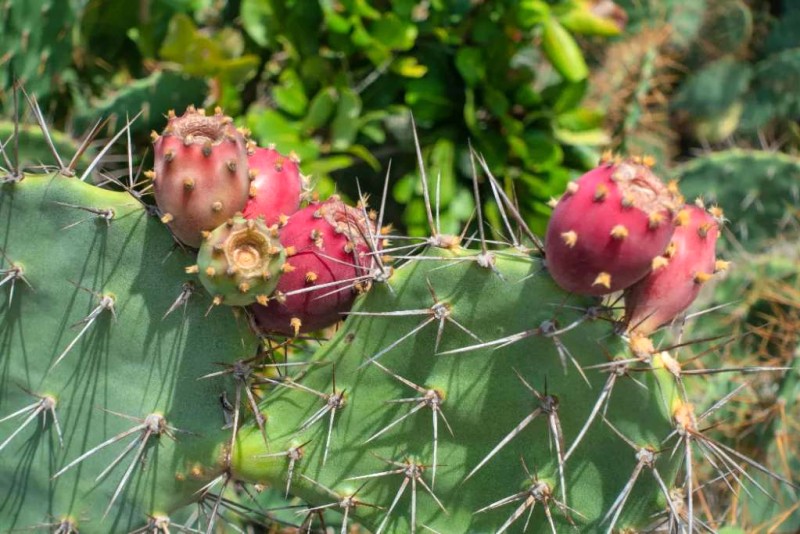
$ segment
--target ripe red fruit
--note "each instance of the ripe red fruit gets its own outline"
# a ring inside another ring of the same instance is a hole
[[[289,335],[314,331],[331,325],[344,318],[342,313],[349,310],[359,290],[363,288],[365,277],[373,263],[370,253],[370,236],[378,236],[375,224],[367,219],[361,209],[347,206],[336,196],[324,202],[312,204],[290,216],[280,231],[280,241],[286,252],[287,259],[276,290],[266,306],[254,305],[253,309],[257,324],[265,331]]]
[[[252,182],[253,194],[247,202],[243,212],[245,218],[254,219],[262,215],[268,227],[278,222],[282,216],[290,216],[298,210],[304,190],[305,181],[298,167],[298,158],[291,156],[284,156],[271,147],[269,148],[255,148],[252,153],[248,156],[248,160]]]
[[[654,259],[652,272],[624,292],[627,328],[637,334],[648,335],[660,326],[667,323],[691,305],[697,296],[702,286],[715,272],[726,268],[727,262],[716,262],[715,247],[720,230],[715,216],[721,217],[721,211],[713,214],[696,205],[686,205],[676,216],[677,226],[665,254]]]
[[[649,166],[633,159],[607,162],[570,183],[565,193],[557,203],[547,228],[545,247],[546,265],[553,279],[565,290],[583,295],[604,295],[630,286],[648,273],[653,259],[664,251],[673,232],[672,215],[682,202],[678,193],[665,185],[652,172]]]
[[[208,116],[191,105],[183,115],[177,116],[171,111],[166,128],[160,136],[154,134],[154,170],[152,177],[156,202],[162,214],[162,218],[179,240],[188,245],[198,247],[202,241],[202,232],[212,230],[243,209],[247,203],[250,186],[248,171],[246,141],[242,133],[235,128],[230,117],[225,116],[218,107],[213,116]]]

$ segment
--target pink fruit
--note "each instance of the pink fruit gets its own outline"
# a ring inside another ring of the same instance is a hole
[[[696,298],[702,286],[715,272],[727,268],[727,262],[716,261],[715,246],[719,231],[716,218],[721,217],[721,211],[710,213],[698,205],[686,205],[675,218],[678,224],[665,254],[654,259],[652,272],[624,292],[627,328],[637,334],[648,335],[660,326],[669,322],[688,307]]]
[[[266,224],[269,226],[278,222],[282,216],[289,216],[298,210],[304,190],[304,179],[299,170],[297,158],[292,156],[284,156],[271,147],[269,148],[255,148],[253,152],[248,158],[250,173],[253,180],[254,195],[248,201],[243,211],[245,218],[252,219],[263,216]]]
[[[342,313],[349,310],[358,291],[364,287],[364,277],[372,264],[369,244],[371,236],[377,235],[374,223],[367,221],[362,210],[345,205],[338,197],[333,197],[324,202],[312,204],[290,216],[280,231],[280,241],[286,252],[287,259],[276,290],[270,298],[267,306],[254,305],[253,309],[257,323],[265,331],[290,335],[317,330],[332,325],[343,318]]]
[[[677,191],[665,185],[652,172],[649,166],[637,158],[607,162],[570,183],[565,193],[557,203],[547,228],[545,247],[547,269],[555,281],[567,291],[587,295],[604,295],[630,286],[648,273],[653,259],[664,251],[673,232],[672,215],[682,202]]]
[[[203,231],[211,231],[245,207],[250,189],[250,181],[248,170],[246,141],[242,133],[235,128],[230,117],[225,116],[218,107],[213,116],[206,116],[203,111],[190,106],[181,117],[170,112],[168,123],[162,135],[153,134],[155,167],[152,176],[156,201],[165,222],[177,238],[187,245],[196,247],[201,244]]]

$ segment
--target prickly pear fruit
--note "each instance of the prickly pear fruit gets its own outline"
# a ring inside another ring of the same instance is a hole
[[[372,260],[369,254],[371,237],[377,235],[375,225],[365,217],[363,210],[349,206],[334,196],[324,202],[312,204],[290,216],[280,232],[280,240],[286,252],[287,259],[275,292],[267,306],[254,305],[255,320],[264,331],[293,335],[317,330],[333,324],[343,318],[342,313],[349,310],[358,291],[363,288]]]
[[[197,272],[202,284],[213,297],[215,303],[240,306],[260,302],[266,303],[269,294],[273,292],[278,283],[281,268],[285,261],[285,254],[279,242],[277,226],[267,227],[262,219],[244,219],[240,214],[223,223],[212,232],[206,232],[198,254],[198,264],[187,268],[187,272]]]
[[[214,229],[245,207],[250,189],[250,180],[248,170],[246,141],[242,133],[235,128],[230,117],[225,116],[218,107],[213,116],[206,116],[203,111],[190,106],[182,116],[170,112],[167,126],[161,135],[153,134],[155,167],[152,175],[155,198],[163,219],[178,239],[189,246],[198,247],[202,241],[202,232]]]
[[[662,183],[646,164],[635,158],[616,161],[608,161],[569,184],[565,193],[557,203],[547,229],[545,248],[547,267],[554,280],[563,288],[574,293],[588,295],[603,295],[628,287],[649,273],[653,258],[663,253],[673,233],[672,215],[681,203],[679,194]]]
[[[720,230],[714,213],[709,213],[700,205],[686,205],[675,217],[676,227],[670,243],[664,254],[654,259],[651,272],[644,278],[624,291],[626,315],[629,330],[642,335],[648,335],[660,326],[667,323],[691,305],[697,296],[702,286],[714,273],[727,267],[727,262],[716,262],[715,246]],[[715,207],[716,216],[721,217],[721,212]]]
[[[273,148],[259,148],[254,149],[248,157],[248,160],[254,195],[249,199],[243,211],[245,218],[251,219],[262,216],[268,226],[277,223],[284,216],[289,216],[296,212],[299,208],[304,188],[304,178],[300,172],[297,158],[292,156],[284,156]]]

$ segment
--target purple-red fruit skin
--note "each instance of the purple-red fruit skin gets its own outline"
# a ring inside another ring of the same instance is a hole
[[[256,148],[248,158],[250,170],[252,178],[253,194],[246,204],[243,213],[245,218],[253,219],[263,215],[265,223],[269,226],[278,222],[284,216],[290,216],[298,210],[304,190],[304,180],[300,172],[297,159],[283,155],[273,148]]]
[[[714,217],[701,207],[687,204],[675,219],[681,222],[676,228],[666,254],[654,263],[654,270],[643,279],[627,289],[624,294],[627,324],[629,330],[641,335],[648,335],[662,325],[666,324],[690,306],[697,296],[703,284],[719,267],[716,261],[715,245],[720,231]]]
[[[571,183],[557,204],[548,225],[545,244],[545,254],[548,271],[559,286],[573,293],[587,295],[603,295],[628,287],[646,275],[653,259],[664,251],[673,233],[672,217],[680,196],[653,174],[648,165],[632,160],[604,163]]]
[[[154,170],[153,183],[156,202],[164,220],[178,239],[187,245],[197,247],[201,244],[203,231],[211,231],[244,208],[247,202],[250,186],[245,138],[234,126],[231,119],[217,110],[214,115],[208,116],[190,106],[182,116],[171,114],[164,132],[154,140]]]
[[[374,223],[366,221],[362,210],[346,205],[335,196],[325,202],[312,204],[291,215],[280,231],[280,241],[287,253],[286,267],[280,278],[277,288],[267,306],[254,305],[253,310],[259,327],[264,331],[290,335],[319,330],[344,319],[343,313],[349,311],[358,291],[360,277],[364,277],[372,263],[369,242],[370,233],[375,236]],[[316,287],[320,288],[295,294],[290,292]]]

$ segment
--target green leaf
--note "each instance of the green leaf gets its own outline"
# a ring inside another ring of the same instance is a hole
[[[361,134],[371,141],[373,144],[380,145],[386,142],[386,133],[379,125],[375,124],[366,124],[360,128]]]
[[[485,87],[485,103],[491,113],[496,117],[501,117],[507,114],[510,107],[510,102],[503,92],[492,87]]]
[[[431,72],[423,78],[408,80],[406,85],[405,102],[412,109],[419,124],[430,124],[449,116],[452,110],[454,103],[449,93],[449,89],[442,73],[431,68]]]
[[[233,83],[241,83],[255,75],[259,60],[255,55],[246,55],[239,57],[231,57],[230,53],[242,50],[241,37],[233,30],[218,33],[212,38],[199,31],[192,20],[187,15],[177,14],[170,21],[169,28],[159,53],[162,59],[180,64],[186,74],[197,76],[223,76]]]
[[[554,167],[560,165],[563,160],[563,151],[557,142],[548,135],[540,131],[533,130],[526,133],[523,138],[528,149],[531,155],[526,163],[540,169]]]
[[[279,109],[296,116],[300,116],[304,115],[308,106],[308,101],[302,81],[296,71],[292,69],[287,69],[282,72],[279,79],[280,84],[273,89],[273,96]]]
[[[273,19],[274,13],[270,2],[262,0],[242,0],[240,12],[240,20],[245,31],[254,42],[261,47],[269,47],[272,43],[272,38],[269,27],[269,21]]]
[[[428,70],[427,66],[419,63],[416,57],[403,57],[405,58],[400,58],[394,61],[392,65],[392,71],[406,78],[421,78],[426,74]]]
[[[428,174],[432,190],[436,195],[437,183],[438,183],[438,196],[442,206],[446,206],[451,202],[456,190],[456,178],[454,170],[455,154],[455,145],[451,140],[442,138],[435,143],[429,157],[430,165]]]
[[[362,145],[352,145],[347,149],[347,153],[357,157],[366,163],[375,172],[379,171],[381,167],[380,161],[371,153],[369,149]]]
[[[287,120],[281,113],[273,109],[251,110],[247,115],[247,126],[258,141],[260,145],[265,146],[274,143],[280,152],[286,153],[293,150],[304,160],[313,160],[319,156],[319,149],[315,143],[300,139],[300,126],[294,121]]]
[[[360,116],[358,120],[359,125],[358,128],[359,132],[372,140],[375,144],[380,145],[384,143],[386,138],[386,132],[384,131],[382,121],[391,115],[389,110],[382,109],[367,112]]]
[[[374,41],[372,37],[368,32],[361,22],[361,21],[357,19],[353,21],[353,30],[351,34],[351,40],[353,44],[360,48],[368,48],[372,46]]]
[[[369,19],[379,19],[383,16],[382,12],[375,8],[373,8],[367,0],[353,0],[353,9],[356,14],[362,17]]]
[[[336,171],[348,168],[353,165],[354,161],[352,157],[345,155],[334,155],[321,159],[317,159],[312,161],[304,162],[303,165],[304,169],[313,176],[323,176]]]
[[[335,88],[331,87],[325,87],[319,91],[312,100],[303,123],[303,129],[306,131],[312,131],[323,127],[328,121],[334,112],[338,101],[338,94]]]
[[[362,103],[359,95],[352,90],[348,88],[341,91],[340,97],[336,113],[332,125],[332,148],[335,150],[346,150],[354,141],[358,132],[358,118],[361,112],[362,107]]]
[[[525,142],[521,137],[515,136],[509,136],[507,139],[508,144],[512,154],[520,159],[524,161],[528,160],[530,156],[530,152]]]
[[[576,108],[580,103],[587,92],[588,84],[587,79],[576,83],[565,81],[559,84],[551,86],[545,89],[542,96],[549,102],[553,112],[560,114],[564,113]]]
[[[451,203],[448,211],[451,216],[459,222],[467,220],[472,214],[475,208],[474,197],[473,193],[466,188],[460,188]],[[459,231],[461,225],[460,224],[450,231],[454,233]]]
[[[380,43],[385,47],[391,50],[402,51],[410,50],[414,46],[418,33],[418,28],[414,24],[400,20],[394,13],[386,13],[371,25],[369,31],[374,40]]]
[[[468,86],[473,87],[486,78],[486,69],[481,50],[473,47],[466,47],[458,49],[455,59],[455,65],[461,75]]]
[[[608,37],[619,35],[622,29],[619,23],[612,18],[598,16],[592,10],[590,4],[582,2],[565,14],[559,17],[559,22],[568,30],[573,33],[584,35]],[[617,6],[617,9],[622,9]]]
[[[588,77],[588,68],[582,53],[574,39],[569,33],[556,19],[551,17],[544,21],[543,26],[541,46],[543,51],[555,69],[566,79],[572,82],[578,82]]]
[[[258,67],[259,61],[257,57],[253,55],[249,55],[238,58],[227,60],[216,65],[216,69],[212,70],[208,74],[220,76],[225,78],[234,84],[240,84],[245,82],[255,76]]]
[[[542,101],[542,95],[530,84],[524,84],[515,91],[514,98],[515,103],[526,108],[538,107]]]
[[[396,181],[392,189],[393,198],[400,204],[408,204],[414,195],[415,186],[418,181],[418,177],[412,174],[408,174]]]
[[[578,131],[560,128],[556,128],[554,132],[555,139],[563,144],[569,145],[608,146],[611,142],[611,137],[606,131],[600,128]]]
[[[516,16],[515,18],[518,25],[524,29],[529,29],[542,22],[550,16],[550,6],[546,3],[540,0],[521,0],[517,6]]]
[[[556,120],[558,127],[573,131],[583,131],[592,129],[601,128],[604,122],[605,116],[601,111],[587,108],[577,108],[558,115]]]
[[[324,17],[327,27],[331,32],[339,34],[345,34],[349,32],[351,28],[351,21],[346,17],[340,14],[336,10],[334,0],[322,0],[320,4],[324,14]]]

